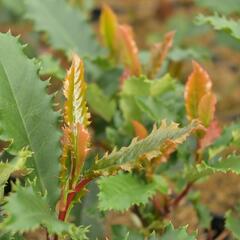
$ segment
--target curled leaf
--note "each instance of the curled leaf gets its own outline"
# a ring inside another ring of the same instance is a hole
[[[198,107],[202,97],[206,94],[210,92],[212,84],[210,78],[208,74],[197,62],[193,61],[193,71],[189,77],[185,88],[185,103],[187,114],[188,119],[191,120],[197,118],[198,118]]]
[[[160,70],[165,59],[166,58],[170,48],[172,47],[174,35],[175,35],[175,32],[168,32],[164,37],[163,41],[162,43],[154,44],[151,50],[151,63],[148,75],[150,79],[154,78],[159,70]]]

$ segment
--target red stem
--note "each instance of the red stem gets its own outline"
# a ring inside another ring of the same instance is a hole
[[[178,198],[175,198],[171,204],[172,208],[173,207],[179,206],[178,205],[181,201],[187,194],[191,188],[193,184],[193,182],[188,183],[187,185],[183,190],[177,197]]]
[[[65,210],[60,210],[59,214],[58,219],[62,221],[65,221],[66,215],[71,204],[73,200],[77,193],[78,193],[93,179],[89,178],[85,178],[87,179],[82,179],[77,185],[73,191],[68,194],[67,199],[66,205],[64,209]]]

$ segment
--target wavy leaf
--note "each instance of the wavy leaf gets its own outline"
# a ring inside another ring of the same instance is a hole
[[[230,35],[231,36],[239,40],[240,40],[240,25],[239,20],[228,19],[224,16],[221,16],[217,14],[216,14],[212,16],[207,16],[201,15],[197,16],[196,21],[197,25],[210,24],[215,30],[219,31],[223,31],[229,33]]]
[[[77,233],[78,231],[79,237],[74,239],[87,239],[86,236],[87,229],[82,227],[78,228],[75,226],[58,220],[54,212],[51,211],[46,198],[36,193],[32,186],[24,187],[18,185],[14,187],[16,192],[10,194],[10,195],[7,199],[7,203],[3,207],[3,211],[7,216],[4,220],[0,225],[0,229],[13,234],[16,233],[22,233],[34,230],[42,226],[46,227],[49,233],[51,234],[66,235],[71,237]]]
[[[101,54],[99,49],[101,49],[95,38],[94,34],[90,26],[79,10],[74,9],[64,0],[43,0],[39,1],[33,0],[25,0],[26,8],[26,18],[34,21],[36,30],[39,31],[47,32],[49,39],[49,41],[53,48],[67,51],[68,54],[75,52],[84,57],[95,57]]]
[[[161,151],[163,146],[165,145],[166,141],[171,141],[177,144],[181,144],[191,133],[199,127],[199,123],[195,121],[186,127],[180,129],[176,123],[167,124],[164,120],[161,125],[158,129],[154,128],[150,134],[145,138],[141,140],[133,139],[131,143],[128,147],[124,147],[117,151],[116,150],[109,154],[107,154],[100,159],[96,161],[94,168],[96,172],[103,171],[104,174],[110,174],[111,171],[108,173],[103,170],[107,169],[114,170],[121,168],[126,170],[136,165],[141,164],[141,159],[146,158],[149,160],[161,156],[162,152]]]
[[[211,89],[212,84],[208,74],[197,62],[193,61],[193,71],[189,77],[185,88],[185,103],[186,107],[187,115],[190,120],[197,118],[198,118],[198,107],[202,97],[210,91]]]
[[[151,62],[150,69],[148,75],[150,79],[153,79],[161,68],[165,59],[166,58],[171,47],[172,47],[174,35],[175,35],[175,32],[170,32],[166,34],[165,35],[162,43],[154,44],[151,50]]]
[[[166,193],[167,191],[167,185],[165,179],[159,176],[156,176],[156,179],[151,182],[147,183],[143,181],[138,177],[130,174],[119,174],[119,175],[107,177],[103,177],[98,180],[98,184],[100,191],[98,195],[99,201],[99,208],[104,211],[109,210],[113,210],[122,211],[126,210],[133,205],[146,204],[151,197],[158,191]],[[121,201],[118,200],[121,199]]]
[[[48,96],[45,89],[48,83],[40,80],[37,74],[37,68],[34,64],[34,61],[27,58],[23,53],[23,48],[15,37],[11,36],[8,32],[8,34],[0,34],[0,82],[1,86],[0,91],[0,124],[3,131],[0,138],[13,141],[8,151],[13,154],[17,154],[19,150],[28,145],[30,149],[34,154],[28,162],[27,166],[34,169],[34,175],[38,177],[38,185],[42,192],[49,191],[48,198],[52,207],[58,198],[58,159],[60,155],[60,150],[59,145],[60,135],[57,128],[58,113],[53,112],[51,104],[51,97]]]

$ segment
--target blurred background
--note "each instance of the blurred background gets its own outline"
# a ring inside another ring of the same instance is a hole
[[[191,60],[195,59],[199,61],[209,73],[210,77],[212,78],[214,90],[218,97],[217,114],[220,123],[228,123],[237,119],[240,115],[240,45],[238,41],[223,32],[216,32],[211,28],[205,25],[201,26],[196,25],[195,20],[196,16],[200,14],[212,14],[216,12],[234,18],[238,19],[240,14],[240,0],[107,0],[103,1],[97,0],[69,0],[69,4],[82,10],[98,33],[98,22],[101,11],[101,6],[103,2],[108,3],[118,16],[120,22],[129,24],[133,27],[136,41],[140,50],[140,57],[144,60],[148,51],[153,43],[161,42],[165,33],[172,31],[176,31],[173,46],[168,57],[174,62],[171,66],[170,70],[172,75],[178,76],[179,80],[185,82],[191,70]],[[233,174],[224,175],[216,174],[207,181],[197,186],[201,196],[202,202],[210,208],[212,214],[211,223],[211,227],[221,232],[223,230],[224,220],[222,216],[227,209],[235,205],[238,201],[240,197],[240,178]],[[45,43],[45,34],[34,32],[32,23],[24,18],[25,11],[23,1],[19,0],[0,0],[0,31],[5,32],[9,30],[15,35],[21,35],[21,41],[29,43],[27,50],[29,56],[34,57],[38,56],[44,53],[53,52],[50,46]],[[188,204],[183,203],[183,207],[172,213],[170,217],[176,226],[189,224],[190,230],[195,230],[197,223],[197,219],[194,212]],[[103,231],[109,231],[109,225],[115,223],[129,223],[129,218],[128,213],[124,214],[117,214],[113,213],[106,217],[106,222],[100,226],[98,222],[95,222],[96,235]],[[63,70],[58,73],[58,78],[63,78],[65,74]],[[89,197],[88,205],[91,205],[91,197]],[[93,224],[90,217],[87,221]],[[54,51],[55,56],[60,54]],[[64,60],[61,64],[65,67]]]

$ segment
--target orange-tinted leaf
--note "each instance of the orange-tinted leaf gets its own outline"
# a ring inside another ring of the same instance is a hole
[[[133,120],[132,123],[133,126],[135,131],[135,135],[140,139],[145,139],[143,138],[147,137],[148,133],[147,129],[139,122],[135,120]]]
[[[211,123],[214,118],[215,108],[217,100],[215,94],[214,94],[210,92],[208,93],[206,93],[201,99],[198,108],[198,114],[199,118],[202,122],[205,127],[208,127],[210,123]]]
[[[188,119],[191,120],[197,118],[198,118],[198,106],[202,97],[209,92],[210,92],[212,84],[208,74],[197,62],[193,61],[193,71],[189,77],[185,88],[185,103],[187,114]]]
[[[88,131],[85,129],[83,125],[78,123],[75,130],[76,130],[77,133],[76,142],[75,148],[76,147],[75,151],[76,159],[75,176],[80,176],[81,170],[82,167],[86,157],[89,150],[90,139],[90,135]]]
[[[112,10],[107,4],[103,4],[102,11],[100,19],[100,33],[104,44],[110,51],[111,56],[115,56],[116,55],[117,47],[116,36],[118,24],[117,18],[113,11]]]
[[[219,125],[218,121],[214,120],[215,121],[212,121],[210,125],[207,129],[205,135],[200,140],[200,151],[212,144],[221,134],[221,129]]]
[[[158,71],[160,70],[165,59],[166,58],[170,48],[172,47],[173,40],[175,33],[176,32],[170,32],[165,35],[162,43],[154,44],[151,50],[151,64],[150,69],[148,75],[150,79],[154,78]]]
[[[88,126],[90,122],[89,123],[90,114],[89,114],[86,102],[86,87],[87,89],[86,83],[84,79],[84,66],[82,60],[76,55],[74,55],[72,64],[68,72],[67,73],[64,84],[64,94],[66,98],[64,113],[64,119],[67,125],[70,126],[77,123],[83,124],[84,128]]]
[[[122,62],[126,67],[126,68],[130,70],[131,74],[132,75],[139,76],[141,73],[141,66],[140,61],[138,55],[138,49],[135,41],[133,32],[130,26],[126,25],[119,25],[118,28],[118,33],[119,49],[120,57]]]

